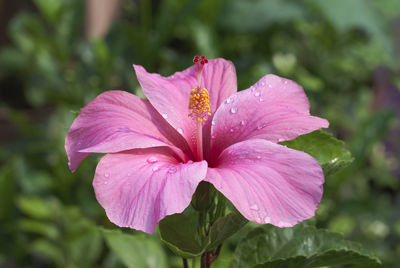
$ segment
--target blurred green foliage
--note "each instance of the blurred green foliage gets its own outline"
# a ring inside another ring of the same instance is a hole
[[[399,145],[390,156],[385,145],[391,131],[400,125],[395,113],[384,109],[370,109],[376,100],[377,89],[374,79],[378,67],[383,67],[389,74],[389,82],[394,81],[399,61],[394,38],[393,19],[400,17],[400,2],[396,0],[337,0],[271,1],[251,0],[185,0],[123,1],[122,15],[114,23],[104,39],[88,40],[83,39],[85,7],[83,0],[34,0],[35,11],[22,11],[11,19],[7,32],[12,43],[0,48],[0,115],[5,121],[0,150],[0,266],[61,267],[122,267],[133,260],[130,253],[147,248],[155,255],[136,260],[144,267],[181,267],[181,261],[159,242],[159,237],[139,234],[135,243],[121,233],[113,237],[98,226],[110,229],[114,228],[95,199],[91,182],[99,156],[89,157],[73,175],[68,169],[64,146],[65,135],[78,110],[101,92],[111,89],[123,89],[141,95],[131,64],[141,64],[149,70],[167,75],[190,66],[193,55],[205,55],[209,57],[223,57],[233,61],[237,69],[239,89],[246,89],[266,73],[273,73],[293,79],[303,86],[310,99],[312,113],[327,118],[330,122],[330,132],[345,141],[355,160],[352,165],[340,172],[326,178],[324,197],[314,220],[317,226],[343,233],[346,238],[354,240],[375,251],[387,267],[395,267],[400,256],[400,224]],[[255,226],[250,224],[226,243],[214,267],[226,267],[241,235]],[[130,245],[125,253],[115,249],[125,243]]]

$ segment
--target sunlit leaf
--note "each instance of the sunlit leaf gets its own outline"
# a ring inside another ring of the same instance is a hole
[[[332,137],[332,135],[320,130],[307,134],[299,137],[293,140],[282,143],[291,148],[298,150],[303,151],[309,154],[315,158],[321,165],[323,169],[326,176],[332,174],[349,165],[353,160],[351,154],[345,147],[344,142],[336,139]]]
[[[235,251],[232,268],[241,267],[281,267],[306,268],[336,265],[341,264],[350,264],[360,267],[368,267],[377,266],[380,262],[373,253],[365,249],[359,244],[346,240],[340,235],[300,224],[292,228],[280,228],[268,225],[254,229],[241,241]]]

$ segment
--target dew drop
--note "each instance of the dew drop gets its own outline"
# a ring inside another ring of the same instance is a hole
[[[270,84],[267,86],[270,88],[272,88],[272,85]]]
[[[233,127],[232,129],[231,127],[230,132],[233,133],[234,131]]]
[[[226,99],[225,103],[228,104],[232,102],[233,100],[233,98],[232,97],[228,97],[230,98]]]
[[[177,129],[178,133],[182,135],[183,133],[183,129],[179,128]]]
[[[255,204],[253,204],[250,208],[251,210],[258,211],[259,209],[257,205]]]
[[[149,157],[147,160],[148,163],[152,164],[157,162],[159,160],[155,157]]]
[[[260,159],[261,159],[261,156],[258,156],[255,158]]]
[[[230,109],[230,113],[235,114],[237,113],[238,109],[237,107],[233,107]]]
[[[264,86],[265,86],[265,82],[262,82],[261,85]]]
[[[104,185],[107,185],[108,183],[108,181],[104,181]]]
[[[278,141],[279,142],[283,142],[285,140],[283,138],[279,138]]]
[[[213,119],[211,123],[214,127],[216,124],[216,123]]]
[[[264,101],[264,98],[260,98],[259,101],[262,102]]]
[[[109,173],[105,173],[104,176],[108,178],[110,175]]]
[[[212,135],[211,138],[214,139],[216,138],[216,135]]]
[[[255,96],[257,97],[261,95],[261,93],[259,92],[255,92],[254,95]]]
[[[289,82],[286,80],[285,79],[284,84],[287,84]]]
[[[264,218],[264,223],[267,224],[271,222],[270,216],[269,218],[268,216]]]
[[[169,116],[165,113],[161,115],[163,116],[162,117],[165,119],[169,118],[167,117]]]
[[[177,169],[176,167],[170,167],[168,171],[168,173],[172,174],[176,173]]]
[[[246,125],[247,122],[244,120],[243,120],[239,123],[243,126]]]
[[[253,92],[255,89],[255,87],[253,86],[250,87],[251,92]]]
[[[159,168],[158,166],[154,166],[152,169],[153,172],[157,171]]]
[[[257,129],[260,130],[264,128],[265,126],[266,128],[266,124],[261,124],[257,126]]]
[[[216,187],[219,191],[220,190],[223,188],[222,184],[217,184]]]

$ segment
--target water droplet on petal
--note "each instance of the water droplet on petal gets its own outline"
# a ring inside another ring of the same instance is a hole
[[[183,133],[183,129],[179,128],[177,129],[178,133],[182,135]]]
[[[265,86],[265,82],[262,82],[261,85],[264,86]]]
[[[211,138],[214,139],[216,138],[216,135],[212,135]]]
[[[259,92],[255,92],[254,95],[255,96],[257,97],[261,95],[261,93]]]
[[[155,157],[149,157],[147,160],[148,163],[152,164],[157,162],[159,160]]]
[[[233,107],[230,109],[230,113],[234,114],[237,113],[238,109],[237,107]]]
[[[255,204],[254,204],[250,206],[250,209],[256,211],[260,210],[259,209],[257,205]]]
[[[271,222],[271,220],[268,216],[264,218],[264,223],[267,224]]]
[[[265,126],[266,128],[266,124],[261,124],[257,126],[257,129],[260,130],[264,128]]]
[[[152,169],[153,172],[157,171],[159,168],[158,166],[154,166]]]
[[[177,169],[176,167],[170,167],[168,171],[168,173],[172,174],[176,173]]]
[[[109,173],[105,173],[104,176],[108,178],[110,175]]]
[[[216,187],[219,191],[220,190],[223,188],[222,184],[217,184]]]
[[[165,112],[163,115],[162,113],[162,117],[166,119],[168,118],[168,116]]]
[[[284,84],[287,84],[289,82],[286,80],[285,79]]]
[[[285,140],[283,138],[279,138],[278,141],[279,142],[283,142]]]
[[[211,123],[213,126],[216,125],[216,123],[213,119]]]
[[[272,88],[272,85],[270,84],[267,86],[270,88]]]
[[[246,125],[247,121],[246,123],[246,120],[243,120],[239,123],[243,126]]]
[[[250,87],[251,92],[253,92],[255,89],[255,87],[253,86]]]
[[[258,156],[255,158],[260,159],[261,159],[261,156]]]
[[[192,164],[193,162],[194,161],[190,160],[186,163],[188,164]]]
[[[262,98],[260,98],[259,101],[262,102],[265,100]]]
[[[232,129],[231,127],[230,132],[233,133],[234,131],[233,127]]]
[[[108,181],[104,181],[104,185],[107,185],[108,183]]]
[[[230,98],[226,99],[225,103],[228,104],[232,102],[233,100],[233,98],[232,97],[228,97]]]

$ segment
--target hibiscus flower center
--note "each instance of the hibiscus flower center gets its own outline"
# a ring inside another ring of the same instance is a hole
[[[201,73],[204,66],[208,61],[204,56],[198,57],[200,56],[195,56],[193,61],[196,65],[198,73],[198,83],[196,88],[192,89],[190,93],[189,104],[189,110],[191,111],[188,116],[195,120],[197,125],[197,156],[198,160],[203,160],[202,135],[202,126],[203,124],[211,114],[211,111],[209,101],[209,94],[206,88],[201,89]]]

